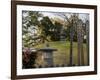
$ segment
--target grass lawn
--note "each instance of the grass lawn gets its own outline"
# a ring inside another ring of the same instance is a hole
[[[53,55],[54,63],[56,65],[60,64],[59,65],[65,64],[69,64],[69,60],[70,48],[70,42],[68,41],[56,41],[54,42],[48,42],[51,48],[54,48],[58,50],[56,51],[55,51]],[[78,62],[78,51],[77,53],[78,49],[77,46],[77,42],[73,42],[73,60],[74,64],[76,64],[77,66]],[[87,65],[87,60],[86,56],[87,56],[86,48],[86,44],[84,42],[83,46],[84,56],[85,65]],[[36,46],[33,47],[36,48],[45,48],[46,46],[45,45],[47,44],[40,44]]]

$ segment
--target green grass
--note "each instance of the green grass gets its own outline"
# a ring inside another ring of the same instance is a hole
[[[53,55],[54,62],[55,66],[57,64],[61,65],[64,64],[69,64],[69,60],[70,48],[70,42],[68,41],[57,41],[53,42],[48,42],[51,48],[54,48],[58,50],[56,51],[55,51]],[[77,52],[78,50],[77,46],[77,42],[73,42],[73,60],[74,64],[76,64],[77,66],[78,62],[78,52]],[[86,48],[86,44],[84,42],[83,47],[83,48],[85,59],[84,57],[85,62],[85,66],[87,63],[86,54],[87,56]],[[36,48],[45,48],[46,46],[45,45],[47,44],[40,44],[36,46],[33,47]]]

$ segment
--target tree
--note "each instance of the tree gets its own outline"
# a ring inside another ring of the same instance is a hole
[[[56,21],[55,21],[54,25],[54,29],[51,36],[51,40],[56,41],[60,41],[61,30],[62,28],[62,24]]]
[[[42,34],[49,40],[54,41],[59,41],[60,39],[60,34],[62,26],[62,24],[56,21],[54,21],[54,24],[48,16],[46,16],[42,18],[44,19],[41,20],[42,30]],[[49,38],[50,39],[48,39],[48,38]]]
[[[41,33],[44,38],[44,40],[51,40],[47,38],[50,37],[51,37],[52,33],[54,30],[54,25],[51,20],[50,20],[48,16],[47,16],[43,17],[43,19],[41,21],[42,29],[41,27],[42,31]]]
[[[33,38],[35,38],[40,34],[36,32],[40,32],[38,31],[39,29],[38,30],[39,26],[40,23],[39,18],[42,17],[42,14],[38,13],[40,12],[33,11],[35,12],[31,11],[23,11],[22,14],[22,35],[23,47],[30,47],[34,45],[35,45],[36,41],[37,40]]]

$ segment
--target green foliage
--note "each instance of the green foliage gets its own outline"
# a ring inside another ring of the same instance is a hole
[[[62,24],[56,21],[55,21],[54,25],[48,16],[45,17],[43,17],[42,21],[41,19],[42,30],[42,34],[47,37],[49,36],[52,41],[59,41],[60,39],[60,34],[62,26]]]
[[[54,41],[59,41],[60,40],[60,36],[62,27],[62,24],[56,21],[55,22],[53,30],[51,37],[51,40]]]
[[[49,18],[48,16],[44,17],[43,18],[41,21],[42,29],[43,32],[42,33],[46,36],[50,35],[50,32],[53,30],[54,26],[52,22]]]
[[[36,11],[23,11],[22,14],[22,34],[23,46],[26,47],[31,47],[38,44],[39,43],[45,43],[45,41],[60,41],[62,35],[63,36],[65,37],[65,40],[70,41],[70,34],[73,27],[74,32],[73,30],[73,35],[74,33],[73,40],[76,41],[77,41],[77,27],[74,25],[77,25],[77,22],[79,19],[78,15],[74,14],[70,14],[72,15],[68,18],[64,13],[65,21],[66,22],[62,21],[60,18],[58,21],[54,18],[55,19],[52,19],[48,16],[44,16],[43,13]],[[82,28],[84,32],[84,35],[86,35],[86,28],[85,26]],[[36,31],[35,33],[33,32]],[[59,21],[61,20],[61,22]],[[85,41],[86,43],[86,40]]]

